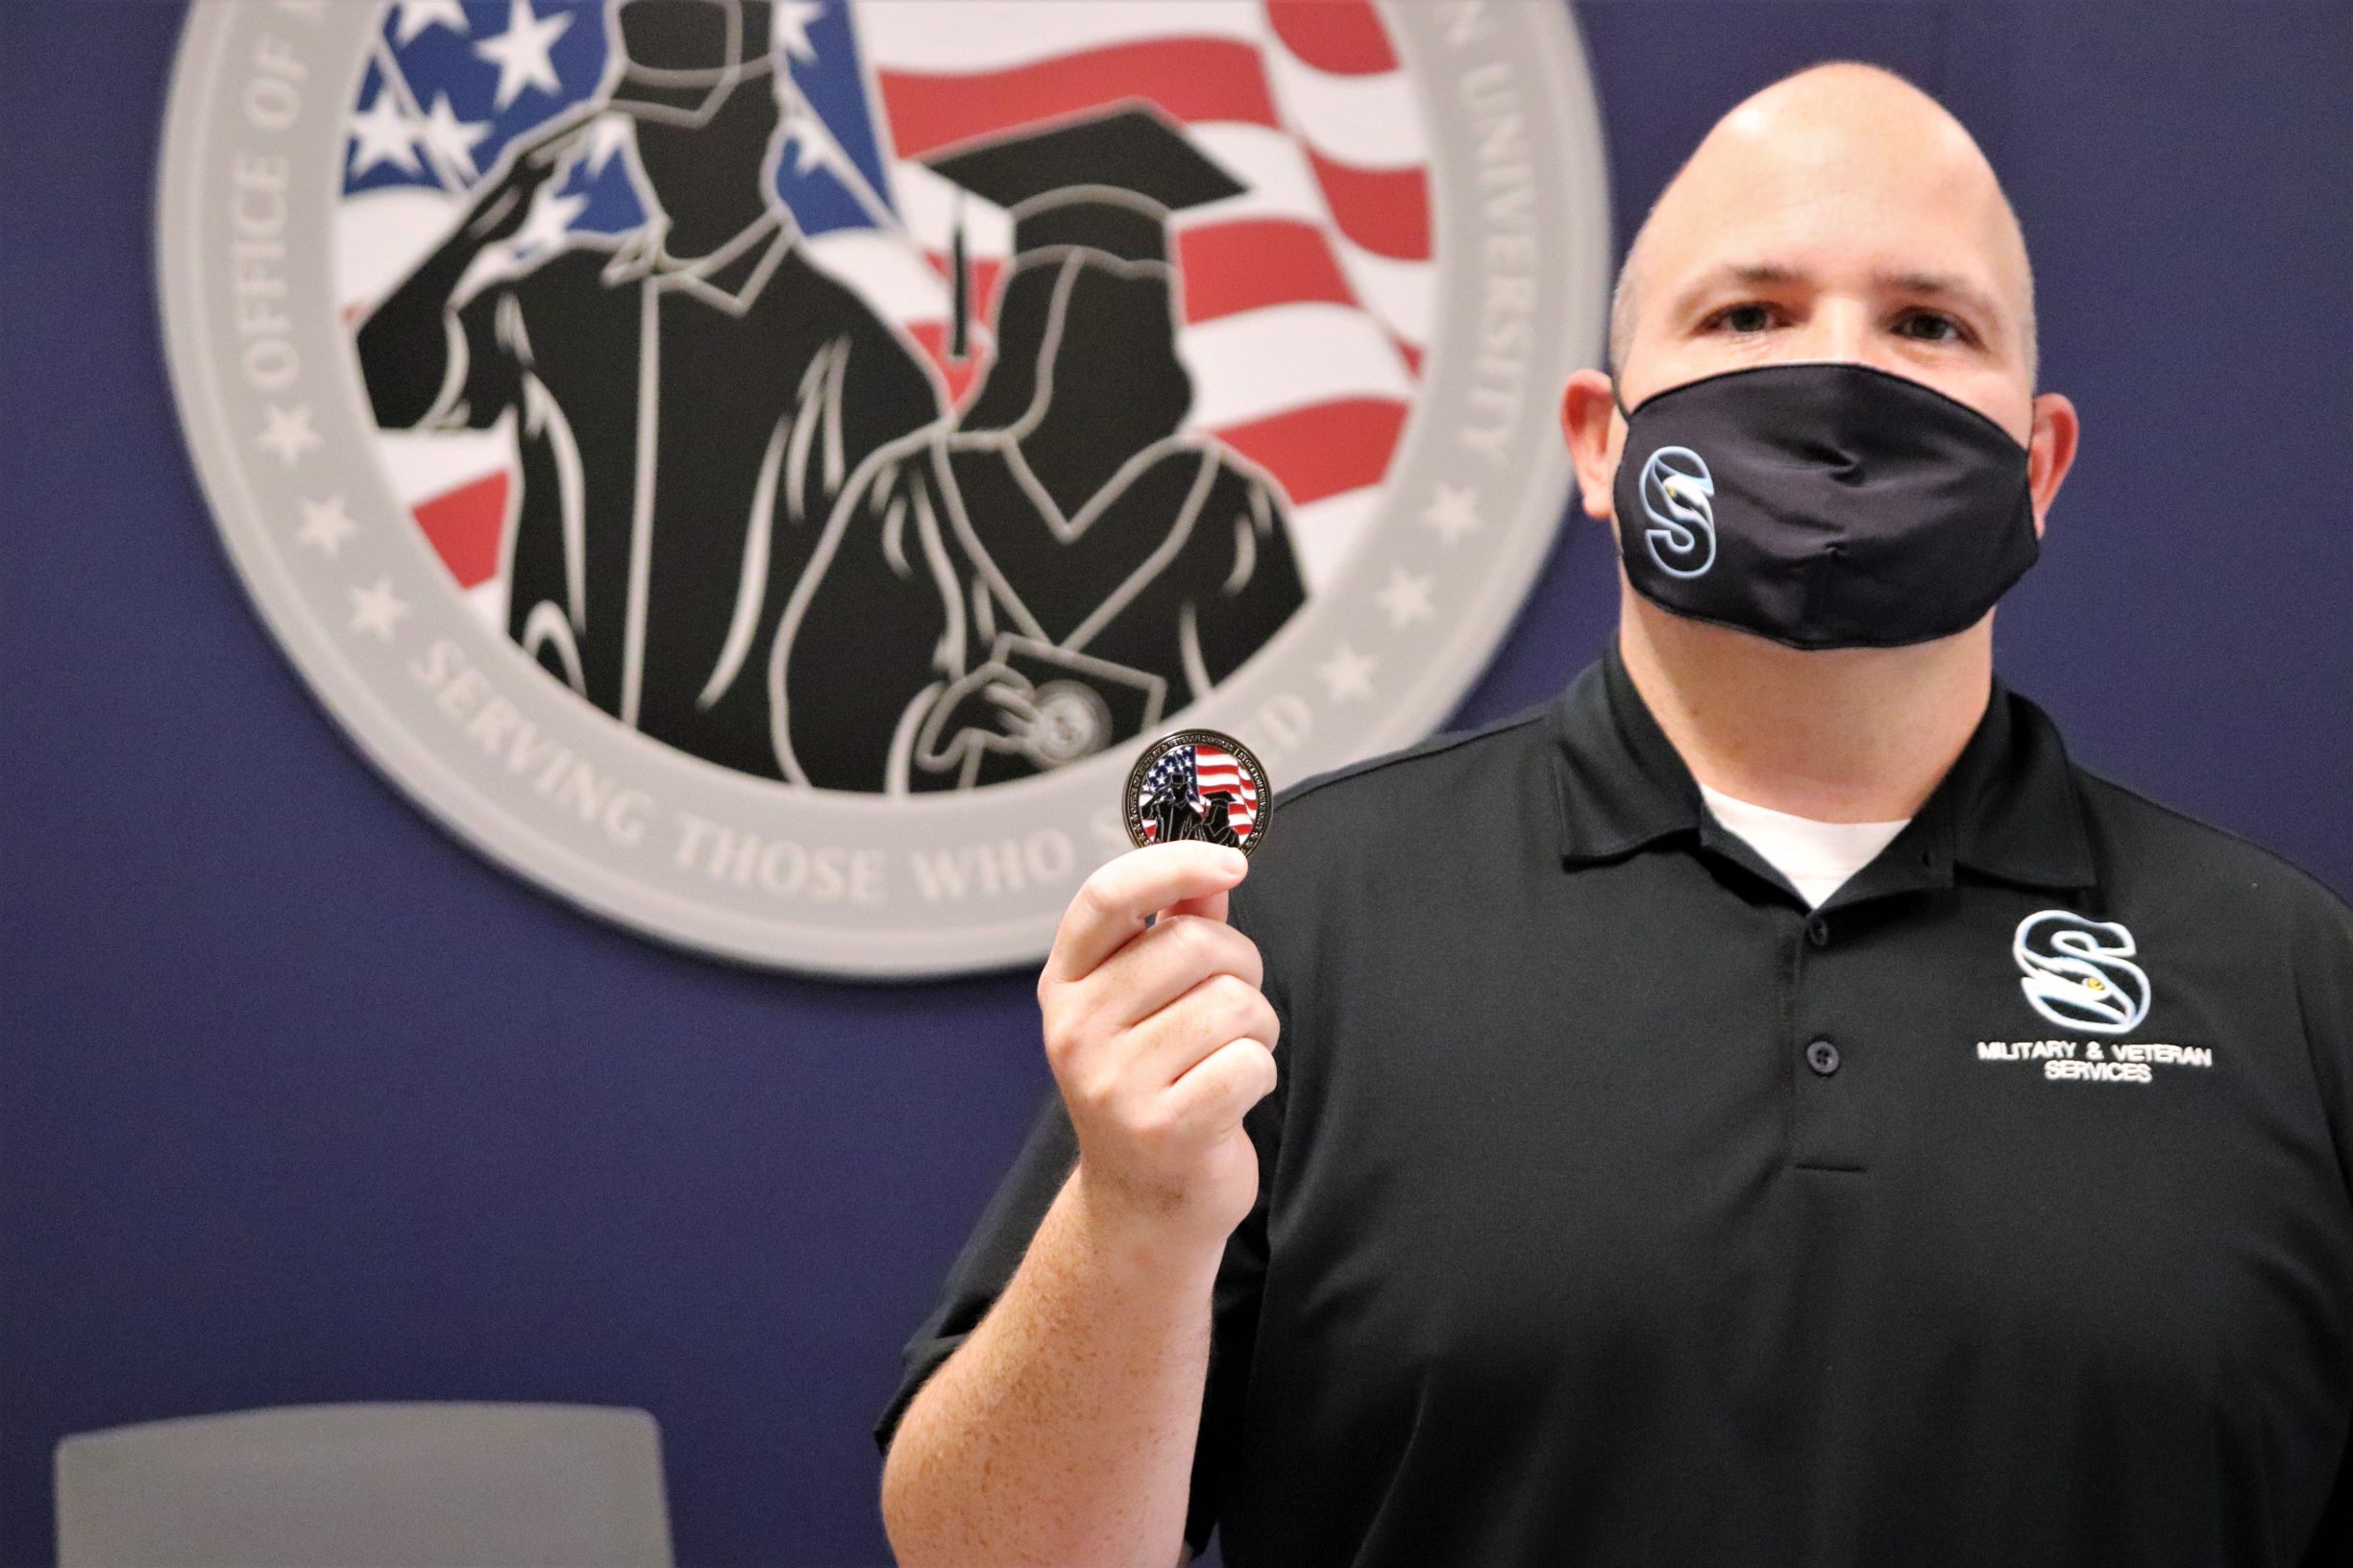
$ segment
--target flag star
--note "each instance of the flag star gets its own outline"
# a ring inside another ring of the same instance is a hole
[[[395,594],[387,577],[380,576],[375,585],[367,589],[350,589],[354,611],[349,629],[355,632],[369,631],[387,643],[392,641],[397,623],[410,613],[411,608]]]
[[[298,542],[317,549],[329,558],[336,557],[342,545],[356,530],[356,524],[347,513],[343,497],[338,493],[322,503],[306,500],[300,502],[305,521],[297,531]]]
[[[1370,679],[1376,661],[1356,651],[1344,642],[1337,646],[1332,657],[1315,667],[1333,700],[1368,697],[1371,693]]]
[[[833,160],[833,147],[830,134],[821,118],[804,107],[790,112],[786,122],[786,141],[794,150],[794,174],[805,175],[821,165],[830,165]]]
[[[819,57],[807,35],[809,24],[821,16],[825,9],[822,0],[776,0],[771,14],[772,32],[789,59],[815,61]]]
[[[597,118],[587,135],[583,160],[592,176],[601,175],[612,159],[629,139],[632,128],[631,122],[623,114],[609,113]]]
[[[272,403],[268,407],[265,429],[258,437],[258,445],[280,457],[288,468],[294,466],[306,453],[322,445],[321,439],[310,427],[309,405],[306,403],[288,409]]]
[[[1393,628],[1401,628],[1416,621],[1431,618],[1434,613],[1430,597],[1434,583],[1432,577],[1410,574],[1400,567],[1394,567],[1387,583],[1376,597],[1376,600],[1387,614]]]
[[[399,0],[397,41],[404,46],[409,43],[427,29],[435,25],[442,25],[461,35],[469,34],[470,28],[460,0]]]
[[[1483,523],[1475,510],[1478,498],[1475,488],[1459,488],[1441,484],[1436,487],[1432,501],[1421,514],[1422,520],[1451,547],[1464,535],[1479,530]]]
[[[531,0],[510,0],[507,31],[475,43],[476,56],[498,66],[500,74],[495,99],[496,109],[504,111],[527,87],[537,87],[552,95],[562,89],[549,51],[569,27],[573,18],[570,12],[557,12],[542,20],[532,9]]]
[[[491,128],[487,122],[461,122],[452,110],[447,93],[438,94],[420,132],[424,140],[450,165],[460,170],[467,179],[477,178],[479,172],[473,158],[473,150],[489,135]]]
[[[351,176],[361,176],[380,164],[389,162],[413,175],[423,172],[415,151],[416,128],[402,112],[390,90],[380,88],[369,108],[352,119],[350,126],[355,144]]]
[[[528,255],[543,250],[561,248],[568,239],[572,223],[588,206],[588,198],[583,195],[543,195],[534,205],[524,226],[510,242],[519,255]]]

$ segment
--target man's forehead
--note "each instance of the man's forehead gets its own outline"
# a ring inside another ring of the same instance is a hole
[[[1900,245],[1909,235],[1915,246],[1948,258],[1946,264],[1997,273],[2013,233],[2000,188],[1979,158],[1941,137],[1880,135],[1862,124],[1833,129],[1803,128],[1783,138],[1768,134],[1719,140],[1713,136],[1663,195],[1653,217],[1659,251],[1712,265],[1745,250],[1812,244],[1831,235],[1875,248]]]
[[[2031,314],[2031,280],[2017,222],[1985,157],[1956,119],[1911,85],[1871,66],[1830,65],[1800,73],[1755,94],[1720,120],[1662,194],[1639,233],[1629,266],[1651,307],[1719,282],[1848,283],[1859,275],[1880,284],[1935,282],[1935,292],[1994,306],[1997,315]]]

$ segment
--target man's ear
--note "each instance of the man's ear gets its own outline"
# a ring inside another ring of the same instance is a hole
[[[1577,371],[1568,380],[1561,396],[1560,418],[1563,436],[1574,461],[1582,508],[1589,517],[1605,523],[1613,520],[1612,487],[1623,437],[1623,426],[1618,422],[1611,381],[1603,372],[1589,369]]]
[[[2043,534],[2047,513],[2071,464],[2077,449],[2080,423],[2074,406],[2066,396],[2056,393],[2038,394],[2033,404],[2033,427],[2029,444],[2029,485],[2038,538]]]

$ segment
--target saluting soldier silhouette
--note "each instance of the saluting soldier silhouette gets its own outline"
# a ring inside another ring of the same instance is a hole
[[[944,178],[1011,212],[1015,246],[997,299],[994,359],[962,415],[877,453],[837,508],[776,641],[775,699],[789,745],[788,774],[823,788],[897,792],[964,788],[1032,775],[1131,738],[1208,693],[1262,647],[1305,600],[1278,485],[1213,437],[1182,432],[1193,388],[1176,351],[1180,282],[1169,243],[1169,215],[1243,189],[1156,110],[1138,105],[993,140],[926,161]]]
[[[1154,843],[1169,843],[1191,838],[1198,819],[1182,786],[1170,783],[1151,797],[1146,813],[1155,826]]]
[[[940,396],[915,350],[846,287],[810,263],[773,182],[789,121],[777,92],[768,0],[610,0],[606,12],[610,63],[603,92],[517,143],[448,237],[358,330],[359,355],[378,424],[386,429],[485,429],[511,415],[520,460],[520,502],[509,542],[507,632],[539,664],[620,722],[700,757],[756,775],[783,777],[768,673],[774,631],[835,501],[861,460],[885,443],[938,419]],[[611,111],[633,122],[623,153],[649,221],[622,238],[578,234],[517,276],[460,293],[477,257],[520,231],[537,194],[598,117]]]

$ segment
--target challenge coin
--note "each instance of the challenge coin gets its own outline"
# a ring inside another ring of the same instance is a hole
[[[1262,763],[1243,744],[1218,731],[1190,728],[1165,736],[1145,748],[1129,775],[1123,805],[1128,835],[1137,846],[1191,839],[1255,852],[1271,820],[1272,793]]]

